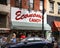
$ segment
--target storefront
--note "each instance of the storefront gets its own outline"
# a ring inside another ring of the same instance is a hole
[[[60,32],[60,17],[56,16],[48,15],[47,18],[47,22],[51,27],[52,31],[52,35],[58,40],[59,40],[60,34],[59,36]]]
[[[60,21],[54,21],[53,24],[52,28],[53,34],[59,42],[60,40]]]
[[[27,9],[23,9],[12,7],[11,8],[11,24],[12,22],[11,26],[11,30],[14,30],[17,32],[22,32],[29,33],[36,32],[34,33],[39,32],[38,34],[42,33],[43,35],[42,28],[42,12],[38,11],[33,11],[35,10],[28,11]],[[49,31],[51,31],[51,27],[50,27],[48,23],[47,25],[47,15],[45,11],[44,18],[44,32]],[[13,31],[13,32],[14,32],[15,31]]]

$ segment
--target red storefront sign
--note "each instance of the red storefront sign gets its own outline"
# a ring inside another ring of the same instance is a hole
[[[22,14],[21,16],[21,11],[16,11],[15,15],[16,15],[15,19],[18,20],[22,20],[28,18],[29,18],[29,21],[32,22],[41,22],[42,18],[43,17],[39,14],[34,13],[33,15],[33,13],[29,14]]]

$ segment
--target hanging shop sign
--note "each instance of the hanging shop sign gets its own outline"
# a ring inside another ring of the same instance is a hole
[[[41,22],[42,16],[39,14],[31,14],[33,13],[29,14],[22,14],[21,16],[21,11],[16,11],[15,15],[16,15],[15,19],[17,20],[21,20],[25,19],[30,18],[28,19],[29,21],[30,22]]]
[[[42,30],[42,16],[43,18],[42,14],[43,14],[41,11],[37,11],[25,9],[21,9],[16,7],[11,7],[11,20],[12,26],[11,24],[11,29],[16,29],[29,30]],[[47,23],[47,16],[46,12],[44,12],[44,19],[43,17],[44,21],[44,30],[51,30],[51,28]]]
[[[23,22],[36,23],[42,23],[42,13],[39,11],[32,11],[34,10],[29,11],[26,9],[22,9],[11,7],[11,21]],[[45,18],[44,20],[46,21]]]

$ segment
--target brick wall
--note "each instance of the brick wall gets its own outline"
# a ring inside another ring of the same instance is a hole
[[[34,7],[32,8],[35,10],[40,10],[40,0],[33,0],[34,3],[33,4]],[[29,8],[28,4],[28,0],[22,0],[22,8],[27,9]],[[15,0],[10,0],[11,7],[15,7]]]

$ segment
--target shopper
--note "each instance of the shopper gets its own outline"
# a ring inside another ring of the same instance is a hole
[[[26,36],[25,34],[21,34],[20,37],[21,40],[27,37]]]
[[[52,48],[58,48],[58,45],[56,40],[54,43],[54,47]]]
[[[28,37],[32,37],[31,34],[28,34],[27,38]]]
[[[2,42],[3,40],[2,44],[7,44],[7,37],[3,37]]]
[[[16,35],[17,34],[13,33],[11,40],[12,43],[16,43]]]

